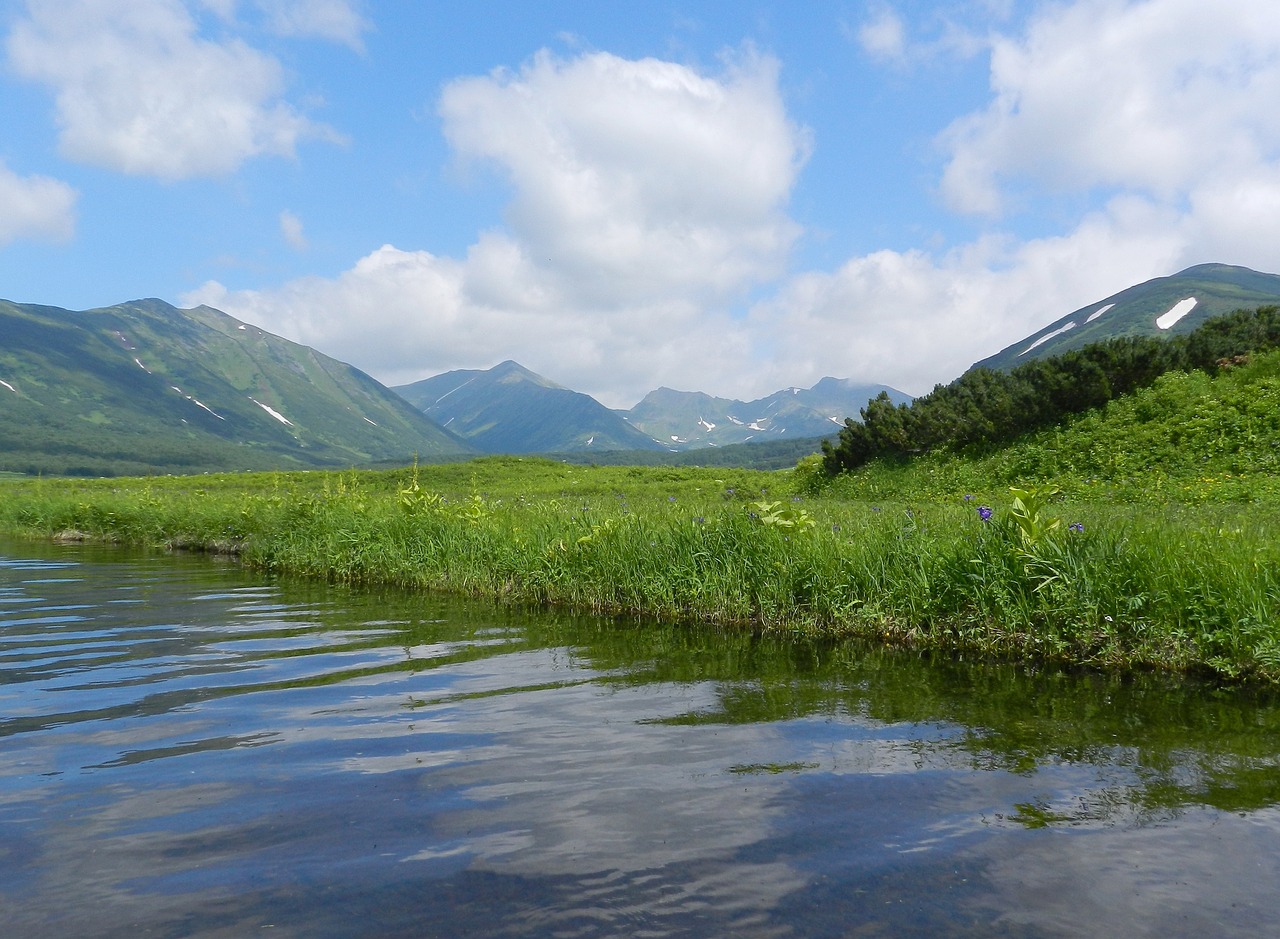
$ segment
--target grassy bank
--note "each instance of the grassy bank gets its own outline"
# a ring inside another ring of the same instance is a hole
[[[548,461],[495,458],[470,463],[383,472],[252,474],[125,480],[0,480],[0,528],[29,535],[108,539],[138,544],[234,551],[259,569],[355,583],[389,583],[534,603],[772,630],[856,634],[884,641],[1089,664],[1211,670],[1224,676],[1280,680],[1280,550],[1275,543],[1275,507],[1232,503],[1123,505],[1028,488],[1019,499],[1003,486],[946,488],[942,464],[894,472],[886,468],[844,480],[833,495],[807,495],[804,474],[660,468],[574,467]]]

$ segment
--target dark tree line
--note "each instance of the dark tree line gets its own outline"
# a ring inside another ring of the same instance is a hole
[[[823,469],[831,476],[883,457],[903,458],[944,447],[959,450],[1005,443],[1023,434],[1059,423],[1064,418],[1103,406],[1112,399],[1150,385],[1168,371],[1215,370],[1251,353],[1280,347],[1280,306],[1265,306],[1252,311],[1242,310],[1209,320],[1187,335],[1169,338],[1123,337],[1095,343],[1053,357],[1031,360],[1007,372],[975,367],[948,385],[940,385],[908,405],[894,405],[884,392],[861,410],[861,422],[847,418],[835,443],[823,443]]]

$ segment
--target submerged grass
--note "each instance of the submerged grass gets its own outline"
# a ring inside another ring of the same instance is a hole
[[[1280,549],[1276,548],[1274,509],[1257,506],[1102,506],[1046,493],[1030,520],[1016,512],[1009,490],[972,497],[918,493],[873,478],[877,491],[861,498],[798,495],[798,479],[789,473],[657,468],[576,467],[533,459],[499,458],[389,472],[254,474],[124,480],[0,480],[0,528],[37,536],[115,540],[136,544],[235,552],[259,569],[353,583],[392,583],[506,600],[788,632],[859,635],[888,642],[1092,664],[1210,670],[1225,677],[1280,680]]]

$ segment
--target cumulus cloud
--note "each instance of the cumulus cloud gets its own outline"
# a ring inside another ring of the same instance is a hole
[[[1070,191],[1100,187],[1136,189],[1161,199],[1174,199],[1210,179],[1237,177],[1274,163],[1280,150],[1280,124],[1274,120],[1274,102],[1280,99],[1280,19],[1269,1],[1235,3],[1230,16],[1194,0],[1150,0],[1138,4],[1113,0],[1085,0],[1071,5],[1048,7],[1021,36],[996,36],[991,51],[991,105],[954,122],[943,139],[950,156],[942,178],[942,190],[952,206],[963,211],[999,213],[1008,207],[1002,185],[1019,180]]]
[[[353,362],[392,382],[508,357],[617,404],[633,404],[656,381],[687,382],[717,361],[740,362],[747,351],[727,312],[751,287],[781,274],[799,228],[786,214],[786,201],[808,148],[807,134],[787,119],[778,89],[777,62],[747,49],[728,60],[717,76],[653,59],[633,61],[598,52],[566,61],[543,53],[521,69],[459,80],[445,88],[438,103],[446,134],[460,159],[492,166],[513,188],[505,228],[482,233],[463,259],[383,246],[334,279],[303,279],[275,290],[229,292],[212,283],[184,299],[208,303],[314,346],[347,350]]]
[[[282,236],[288,244],[298,251],[305,251],[308,247],[308,243],[301,220],[296,214],[288,210],[283,210],[278,217]]]
[[[65,182],[41,175],[21,176],[15,173],[0,160],[0,247],[20,238],[38,238],[65,241],[73,236],[75,225],[74,207],[77,200],[77,192]]]
[[[724,296],[777,274],[799,229],[784,213],[786,200],[808,147],[804,134],[788,122],[777,89],[777,62],[747,50],[718,77],[704,76],[682,65],[650,59],[632,61],[599,52],[566,62],[542,52],[520,72],[498,71],[486,77],[458,80],[445,89],[439,105],[446,136],[462,159],[490,161],[510,180],[515,193],[506,218],[516,240],[582,302],[618,307],[670,294],[705,299]]]
[[[282,99],[284,76],[280,62],[234,38],[217,42],[199,37],[195,21],[179,0],[60,0],[32,3],[14,25],[7,42],[8,60],[17,74],[49,86],[55,94],[60,150],[67,158],[124,172],[170,179],[230,173],[249,158],[261,155],[292,156],[299,141],[309,137],[337,139],[334,131],[303,116]]]

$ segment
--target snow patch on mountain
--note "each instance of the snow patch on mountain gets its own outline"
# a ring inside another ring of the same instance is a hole
[[[216,418],[225,421],[225,418],[198,400],[191,396],[187,396],[189,401],[191,401],[199,407],[205,410]]]
[[[283,424],[290,427],[294,426],[292,422],[270,406],[258,401],[250,396],[249,400],[256,404],[274,418]]]
[[[5,381],[0,380],[0,384],[12,392],[17,393],[13,385]]]
[[[1085,320],[1086,324],[1092,322],[1113,308],[1116,305],[1113,303],[1109,303],[1092,312]]]
[[[192,396],[184,393],[180,387],[170,385],[171,389],[180,395],[186,400],[190,401],[199,407],[203,409],[218,419],[225,421],[225,418]],[[186,423],[185,418],[182,422]]]
[[[1040,337],[1020,353],[1019,356],[1024,355],[1033,350],[1045,342],[1062,334],[1078,326],[1073,320],[1063,326]]]
[[[1194,296],[1180,301],[1155,320],[1155,325],[1162,330],[1167,330],[1188,314],[1196,306],[1197,300]]]

